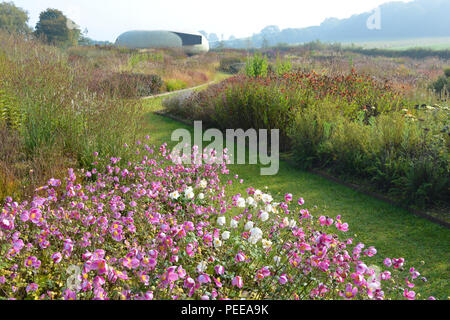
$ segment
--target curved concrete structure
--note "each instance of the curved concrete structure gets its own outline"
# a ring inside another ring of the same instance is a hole
[[[165,31],[161,30],[155,31],[135,30],[137,31],[129,31],[122,34],[116,39],[116,45],[132,49],[168,48],[181,48],[188,54],[197,54],[209,51],[209,44],[206,38],[198,32],[187,32]]]

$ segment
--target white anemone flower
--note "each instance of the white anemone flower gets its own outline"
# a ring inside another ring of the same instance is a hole
[[[203,179],[203,180],[200,181],[199,186],[203,189],[205,189],[207,186],[207,181]]]
[[[244,229],[247,231],[252,229],[254,225],[255,224],[251,221],[248,221],[245,225]]]
[[[271,248],[272,244],[272,242],[270,240],[262,239],[262,245],[264,249],[268,249]]]
[[[224,216],[222,216],[217,219],[217,224],[220,226],[224,226],[226,223],[226,217]]]
[[[171,193],[170,192],[169,197],[173,200],[177,200],[179,198],[180,194],[179,195],[178,191],[175,191]]]
[[[244,198],[240,197],[237,201],[237,206],[241,208],[245,208],[246,206],[246,202]]]
[[[222,245],[222,241],[218,238],[214,238],[214,247],[221,247]]]
[[[260,216],[261,221],[264,222],[268,220],[269,218],[269,213],[265,211],[263,211]]]
[[[224,231],[222,234],[222,239],[224,240],[228,240],[230,237],[230,232],[228,231]]]

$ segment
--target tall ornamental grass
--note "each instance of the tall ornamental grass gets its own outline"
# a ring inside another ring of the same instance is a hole
[[[66,53],[56,48],[43,45],[39,42],[0,33],[0,121],[12,132],[17,132],[20,139],[20,149],[24,152],[26,161],[32,161],[44,154],[40,166],[48,169],[53,159],[67,159],[68,162],[87,167],[93,162],[92,154],[94,150],[104,154],[115,154],[120,155],[124,141],[133,139],[136,127],[136,115],[139,111],[138,103],[123,100],[107,94],[101,94],[88,90],[89,78],[83,64],[70,65]],[[8,163],[9,168],[15,167],[19,163]],[[8,152],[2,148],[1,153]]]

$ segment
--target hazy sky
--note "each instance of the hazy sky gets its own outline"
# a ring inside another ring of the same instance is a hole
[[[370,11],[390,0],[226,0],[222,1],[212,0],[65,0],[6,0],[12,1],[18,6],[28,10],[30,17],[30,25],[34,27],[38,19],[40,12],[48,8],[55,8],[62,11],[84,29],[88,28],[88,36],[94,39],[114,41],[121,33],[129,30],[144,29],[188,30],[193,31],[205,30],[209,33],[216,33],[220,38],[223,34],[226,40],[231,35],[238,37],[244,37],[257,33],[267,25],[278,25],[281,29],[288,28],[298,28],[321,24],[324,19],[329,17],[346,18],[352,15]],[[409,0],[400,0],[405,2]]]

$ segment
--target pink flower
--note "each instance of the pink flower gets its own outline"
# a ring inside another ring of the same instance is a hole
[[[349,227],[348,223],[342,223],[339,219],[335,224],[338,230],[342,231],[343,232],[347,232]]]
[[[26,288],[26,292],[29,293],[30,291],[34,292],[38,290],[38,285],[36,283],[33,283],[29,284]]]
[[[238,288],[242,288],[243,286],[243,281],[241,277],[239,276],[235,276],[237,277],[234,277],[232,281],[232,285],[238,287]]]
[[[33,268],[38,269],[40,267],[41,263],[36,257],[32,256],[33,257],[28,257],[25,262],[25,266],[28,267],[35,267]]]
[[[52,178],[48,181],[48,185],[53,187],[57,187],[61,185],[61,181],[57,179]]]
[[[393,266],[397,269],[402,267],[404,263],[404,258],[400,258],[398,259],[392,259]]]
[[[223,266],[219,265],[217,265],[216,267],[215,265],[215,269],[214,267],[216,273],[219,275],[223,275],[225,272],[225,270]]]
[[[35,224],[37,224],[39,223],[42,216],[41,211],[40,209],[36,208],[32,208],[30,211],[29,216],[30,220]]]
[[[298,201],[298,205],[302,206],[302,204],[303,206],[305,202],[303,198],[299,198]]]
[[[279,284],[283,285],[287,283],[288,281],[288,279],[286,275],[284,274],[280,276],[279,280]]]
[[[409,300],[415,300],[416,293],[413,291],[408,291],[408,289],[405,289],[403,295],[405,297]]]
[[[392,266],[392,260],[390,258],[386,258],[384,261],[385,266],[388,267]]]
[[[66,300],[76,300],[76,292],[74,292],[68,289],[66,289],[63,294],[63,299]]]
[[[291,202],[293,198],[293,195],[290,193],[287,194],[286,193],[284,198],[286,202]]]
[[[195,282],[193,278],[189,277],[187,278],[186,279],[184,283],[184,286],[187,288],[193,288],[195,286]]]
[[[343,295],[347,300],[352,299],[355,297],[358,291],[357,287],[353,287],[352,284],[348,283],[346,286],[346,287],[345,291]]]
[[[240,251],[235,257],[236,264],[237,263],[245,261],[246,257],[244,253]]]
[[[61,253],[57,252],[55,253],[53,253],[51,257],[51,258],[54,262],[55,263],[57,264],[61,262],[62,258],[62,257]]]
[[[199,275],[197,279],[198,282],[202,284],[205,283],[210,283],[211,281],[211,279],[208,274],[204,273],[200,275]]]

